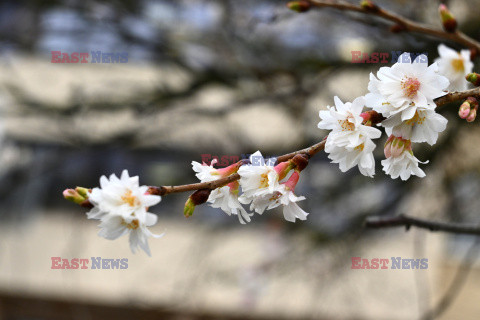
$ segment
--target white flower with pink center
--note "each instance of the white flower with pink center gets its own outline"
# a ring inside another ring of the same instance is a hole
[[[387,117],[400,113],[402,121],[410,119],[414,116],[418,107],[433,110],[436,106],[433,100],[446,94],[445,90],[449,85],[448,79],[438,73],[438,65],[434,63],[428,67],[426,56],[420,54],[412,63],[409,53],[403,53],[392,67],[381,67],[377,73],[377,78],[371,73],[368,88],[370,93],[365,96],[367,106]]]
[[[438,45],[438,52],[440,57],[435,60],[439,67],[439,73],[443,75],[448,78],[450,82],[450,86],[448,88],[449,91],[463,91],[467,89],[468,81],[464,78],[467,74],[472,72],[473,64],[470,58],[470,50],[462,50],[458,52],[448,47],[443,44]]]

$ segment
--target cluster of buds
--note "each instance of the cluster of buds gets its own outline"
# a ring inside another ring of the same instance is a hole
[[[475,120],[477,113],[479,103],[478,102],[476,98],[472,97],[468,97],[462,104],[459,109],[458,115],[459,113],[460,118],[465,119],[469,122],[473,122]]]
[[[457,26],[457,22],[455,18],[449,10],[445,4],[440,4],[439,8],[439,12],[443,27],[445,31],[450,32],[452,33],[456,31]]]

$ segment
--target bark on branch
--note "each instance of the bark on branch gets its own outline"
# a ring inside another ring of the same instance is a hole
[[[423,24],[410,20],[395,13],[381,8],[374,10],[370,10],[357,5],[355,5],[345,1],[323,0],[306,0],[312,6],[320,8],[326,8],[324,7],[332,8],[344,11],[350,11],[359,12],[376,16],[392,22],[401,27],[403,31],[405,31],[424,34],[451,41],[462,45],[468,48],[473,48],[478,52],[480,52],[480,42],[479,42],[459,31],[454,32],[450,32],[439,30]]]
[[[414,227],[425,229],[432,231],[439,231],[460,234],[480,235],[480,226],[468,224],[454,223],[440,222],[417,218],[401,214],[402,215],[391,217],[381,217],[377,216],[367,217],[365,221],[365,226],[369,228],[381,228],[404,227],[408,230],[413,226]]]

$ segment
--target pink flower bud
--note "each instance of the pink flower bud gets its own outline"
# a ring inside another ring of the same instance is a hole
[[[299,173],[295,170],[288,180],[284,183],[284,184],[288,190],[294,191],[295,188],[298,182],[299,178]]]
[[[397,157],[401,156],[404,151],[408,151],[411,150],[411,141],[407,139],[403,139],[402,137],[396,137],[392,134],[387,141],[384,148],[384,153],[387,159],[388,158],[393,157]]]
[[[477,109],[472,109],[466,118],[467,122],[473,122],[475,120],[477,113]]]
[[[443,26],[444,30],[448,32],[455,32],[455,31],[457,27],[457,22],[454,17],[448,9],[446,5],[444,4],[440,4],[439,9],[440,16]]]
[[[386,142],[384,146],[384,153],[386,158],[390,158],[391,156],[391,146],[392,142],[395,137],[392,135],[390,135]]]
[[[290,161],[284,161],[286,162],[282,162],[275,166],[274,169],[277,173],[279,177],[279,180],[281,180],[286,177],[286,176],[291,169],[292,169],[292,165]]]
[[[239,167],[240,167],[239,162],[238,162],[224,168],[218,169],[216,169],[216,173],[223,177],[226,177],[232,174],[237,172]]]
[[[396,157],[400,156],[403,152],[405,144],[403,139],[400,138],[400,139],[397,138],[392,141],[391,148],[391,155],[392,157]]]
[[[461,119],[465,119],[467,118],[469,114],[471,109],[470,107],[470,103],[468,101],[464,101],[460,107],[458,112],[459,116]]]

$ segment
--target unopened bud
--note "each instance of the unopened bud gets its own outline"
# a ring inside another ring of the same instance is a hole
[[[478,108],[479,104],[476,98],[472,97],[468,97],[462,104],[459,109],[458,113],[460,118],[465,119],[469,118],[473,119],[471,121],[467,120],[467,121],[471,122],[475,119],[476,115],[476,110],[478,110]],[[475,109],[475,115],[470,115],[473,109],[474,111]]]
[[[372,1],[368,0],[361,0],[360,2],[360,6],[364,9],[371,12],[378,12],[380,8],[374,3]]]
[[[408,151],[411,150],[411,141],[407,139],[405,139],[391,135],[385,144],[384,149],[384,153],[386,158],[394,157],[399,157],[404,151]]]
[[[469,114],[471,109],[470,104],[468,101],[464,101],[460,107],[458,113],[460,118],[462,119],[466,119]]]
[[[237,172],[240,167],[241,166],[243,165],[243,161],[239,161],[237,162],[224,168],[218,169],[217,168],[216,173],[222,177],[226,177],[232,174]]]
[[[304,154],[297,154],[290,160],[293,165],[294,165],[296,171],[300,172],[305,169],[309,162],[308,155]]]
[[[287,7],[292,10],[300,13],[304,12],[309,11],[311,6],[309,2],[307,1],[292,1],[287,3]]]
[[[480,74],[476,73],[470,73],[465,76],[466,80],[470,82],[474,85],[476,86],[480,86]]]
[[[455,31],[457,27],[457,21],[448,9],[446,5],[444,4],[440,4],[439,9],[439,11],[444,30],[448,32],[455,32]]]
[[[407,30],[406,26],[402,24],[395,24],[390,27],[390,31],[393,33],[399,33],[404,31]]]
[[[469,122],[473,122],[475,120],[477,113],[477,109],[472,109],[466,118],[466,121]]]
[[[360,114],[360,115],[363,119],[363,124],[366,125],[373,126],[381,122],[386,119],[382,115],[375,111],[371,110],[372,111],[367,111]]]
[[[77,204],[81,204],[85,201],[88,200],[88,197],[86,197],[80,194],[77,190],[73,189],[67,189],[63,191],[63,197],[67,200],[71,201]]]
[[[391,156],[395,158],[396,157],[400,156],[403,152],[405,145],[403,139],[397,139],[399,138],[392,140],[391,149]]]
[[[193,202],[190,197],[189,197],[186,202],[184,208],[184,216],[188,218],[188,217],[192,216],[195,209],[195,204],[194,206]]]
[[[299,172],[296,170],[295,170],[288,180],[284,183],[284,184],[288,190],[293,191],[294,191],[295,188],[298,182],[299,178]]]
[[[211,192],[211,189],[202,189],[195,191],[187,200],[184,207],[184,213],[185,217],[189,217],[192,216],[195,209],[195,206],[205,203],[208,199]]]
[[[89,189],[82,187],[76,187],[75,190],[76,191],[82,196],[85,198],[88,198],[89,196],[90,191],[91,193],[91,189]]]
[[[282,162],[275,166],[274,169],[278,175],[279,176],[279,180],[281,180],[286,177],[286,176],[288,173],[294,166],[290,161],[284,161],[286,162]]]

